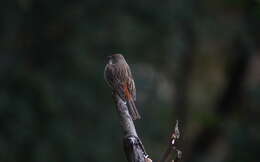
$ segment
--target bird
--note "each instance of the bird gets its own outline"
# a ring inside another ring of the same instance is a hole
[[[130,68],[122,54],[112,54],[112,55],[106,57],[106,64],[104,72],[104,78],[110,88],[112,88],[113,92],[114,92],[127,104],[130,115],[133,120],[136,120],[141,118],[141,117],[135,105],[136,97],[136,91],[135,84]]]

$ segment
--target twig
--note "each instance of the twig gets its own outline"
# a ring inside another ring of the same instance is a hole
[[[182,153],[178,148],[177,150],[176,142],[179,138],[180,136],[180,132],[178,126],[179,128],[178,124],[178,120],[177,119],[176,124],[174,130],[174,131],[171,136],[169,142],[168,147],[164,154],[163,155],[163,156],[160,162],[166,162],[170,160],[171,155],[175,152],[176,152],[176,154],[174,160],[171,161],[176,162],[177,162],[181,159]]]

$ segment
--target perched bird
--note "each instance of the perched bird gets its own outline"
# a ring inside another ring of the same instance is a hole
[[[128,107],[128,109],[133,120],[139,119],[141,118],[137,109],[135,105],[136,97],[136,92],[135,85],[131,72],[130,68],[123,56],[120,54],[114,54],[112,55],[107,57],[106,64],[104,72],[104,76],[105,80],[110,87],[111,87],[113,91],[117,93],[123,101],[127,103]]]

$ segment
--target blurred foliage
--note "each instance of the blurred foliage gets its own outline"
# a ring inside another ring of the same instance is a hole
[[[260,2],[256,0],[215,0],[211,1],[201,0],[194,1],[188,0],[145,1],[141,0],[119,1],[58,0],[54,1],[37,0],[0,1],[0,68],[1,80],[0,103],[0,161],[7,162],[29,161],[36,162],[80,162],[125,161],[122,144],[122,136],[110,91],[103,79],[104,57],[113,53],[123,53],[132,68],[137,88],[137,104],[142,115],[142,120],[136,122],[137,129],[150,156],[154,161],[159,158],[166,146],[167,139],[173,128],[174,121],[179,118],[182,137],[179,145],[183,152],[183,161],[203,162],[207,161],[214,162],[227,161],[231,162],[248,161],[257,161],[260,148],[260,121],[259,117],[260,97],[260,50],[259,46],[260,34]]]

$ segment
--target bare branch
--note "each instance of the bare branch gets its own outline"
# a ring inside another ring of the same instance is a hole
[[[175,151],[176,154],[174,160],[171,161],[176,162],[177,162],[181,159],[182,153],[181,151],[177,149],[176,142],[179,139],[180,135],[178,120],[177,119],[175,126],[174,131],[171,136],[169,142],[168,147],[164,154],[163,155],[163,156],[160,162],[166,162],[170,160],[172,156],[172,155]]]
[[[116,104],[116,106],[119,117],[121,128],[123,129],[124,137],[123,139],[124,149],[128,162],[149,162],[151,161],[146,153],[143,145],[137,134],[133,121],[129,113],[127,106],[122,100],[116,93],[113,93],[113,97]]]
[[[113,93],[113,95],[114,101],[116,105],[116,109],[119,116],[119,119],[121,127],[123,131],[124,136],[123,139],[124,149],[128,162],[151,162],[153,161],[149,158],[141,141],[137,134],[133,120],[129,113],[128,108],[126,104],[117,94],[118,93]],[[181,156],[182,152],[176,148],[176,142],[179,138],[180,136],[179,125],[177,120],[174,128],[174,131],[171,136],[170,138],[168,147],[161,160],[161,162],[167,162],[172,157],[171,155],[175,152],[174,160],[171,161],[175,162],[178,162],[181,158]]]

